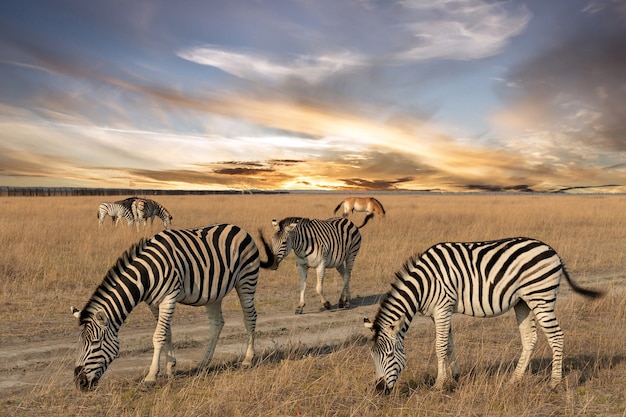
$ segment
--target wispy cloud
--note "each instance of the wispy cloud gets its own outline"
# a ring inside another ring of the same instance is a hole
[[[317,56],[300,55],[287,57],[284,62],[273,61],[264,54],[251,52],[247,53],[233,51],[215,46],[202,46],[182,50],[177,54],[182,58],[203,65],[211,66],[243,79],[254,80],[260,78],[266,78],[272,80],[279,80],[291,77],[296,77],[314,83],[319,81],[332,74],[345,68],[360,65],[362,60],[357,56],[348,52]]]
[[[526,28],[531,16],[530,12],[522,6],[514,13],[503,8],[501,4],[479,0],[444,0],[433,2],[426,2],[418,0],[407,0],[399,2],[408,10],[418,12],[419,19],[404,26],[411,33],[415,40],[416,45],[396,54],[397,59],[414,61],[418,60],[441,59],[470,60],[488,57],[499,53],[512,37],[520,34]]]

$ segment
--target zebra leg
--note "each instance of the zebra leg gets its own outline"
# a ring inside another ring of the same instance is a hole
[[[451,330],[451,318],[452,312],[450,308],[436,312],[433,318],[435,325],[436,334],[435,343],[435,348],[438,364],[438,373],[433,388],[437,390],[443,390],[448,377],[447,366],[448,342]]]
[[[452,328],[450,325],[450,330],[448,334],[447,355],[450,365],[452,377],[456,382],[459,378],[460,372],[457,362],[454,350],[454,344],[452,334]]]
[[[349,286],[350,276],[350,272],[344,265],[340,265],[335,269],[341,274],[343,282],[343,287],[341,295],[339,299],[338,306],[340,308],[350,308],[350,298],[351,300]]]
[[[528,367],[529,362],[537,341],[537,332],[534,317],[529,307],[524,301],[520,301],[514,307],[517,321],[521,337],[522,347],[522,352],[512,377],[508,384],[512,384],[518,382],[522,377]]]
[[[173,300],[166,300],[157,306],[150,306],[151,310],[157,319],[157,325],[153,337],[153,346],[154,350],[153,357],[149,372],[142,382],[150,384],[156,382],[158,374],[160,370],[160,358],[163,347],[166,347],[167,355],[167,362],[168,374],[171,373],[176,361],[173,355],[170,324],[173,315],[176,302]]]
[[[208,367],[208,365],[212,358],[217,344],[218,338],[224,325],[224,321],[221,306],[221,300],[215,301],[217,302],[210,303],[205,306],[209,322],[209,332],[207,346],[202,359],[198,367],[198,370],[202,370]]]
[[[237,291],[239,297],[243,312],[244,325],[245,325],[248,338],[246,354],[242,364],[243,367],[251,367],[255,354],[254,346],[255,338],[255,333],[257,314],[254,303],[254,294],[255,288],[250,289],[238,286]]]
[[[305,305],[305,298],[306,280],[307,276],[308,268],[306,264],[298,264],[297,266],[300,277],[300,298],[299,303],[295,311],[295,314],[303,314],[303,309]]]
[[[316,268],[317,282],[316,287],[316,291],[320,298],[321,302],[326,310],[331,309],[331,304],[325,297],[323,293],[323,284],[325,276],[326,268],[325,270],[325,265],[323,262]]]
[[[562,362],[563,356],[564,334],[556,318],[554,311],[554,302],[538,307],[533,308],[533,313],[535,314],[536,320],[546,336],[553,353],[550,388],[555,389],[560,383],[562,379]]]

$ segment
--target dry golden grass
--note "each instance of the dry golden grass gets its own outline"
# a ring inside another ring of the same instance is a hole
[[[234,362],[217,363],[211,372],[198,376],[182,373],[149,389],[139,384],[142,374],[115,379],[89,394],[79,393],[72,384],[73,352],[44,358],[35,366],[42,376],[35,386],[1,395],[0,415],[189,416],[442,416],[503,415],[531,416],[626,415],[626,277],[625,196],[457,195],[377,194],[387,211],[385,220],[374,219],[362,230],[363,244],[356,261],[351,288],[353,297],[378,295],[387,291],[394,275],[406,258],[440,241],[486,240],[519,235],[535,237],[553,246],[564,259],[574,279],[585,286],[608,291],[601,301],[590,301],[572,293],[564,282],[556,311],[565,333],[565,377],[561,389],[551,393],[547,388],[551,353],[541,336],[529,372],[518,387],[504,387],[521,349],[519,335],[511,313],[491,320],[454,316],[455,343],[462,375],[455,390],[441,393],[428,388],[436,373],[433,326],[426,321],[415,320],[406,338],[408,364],[391,396],[377,396],[372,390],[374,372],[365,331],[357,323],[343,344],[323,346],[284,346],[263,353],[254,368],[242,371]],[[69,313],[69,305],[82,306],[119,255],[141,236],[161,230],[158,226],[139,233],[120,224],[115,230],[109,221],[99,231],[95,212],[103,197],[16,198],[0,198],[0,353],[4,348],[23,345],[24,349],[53,337],[75,339],[78,327]],[[161,196],[156,199],[174,215],[174,228],[191,227],[226,221],[240,225],[257,239],[259,227],[268,238],[272,230],[270,220],[291,216],[328,218],[343,196],[335,194],[293,194],[287,195]],[[278,271],[262,271],[256,299],[259,315],[274,312],[292,313],[297,301],[297,276],[291,254]],[[147,308],[137,308],[124,326],[154,325]],[[341,290],[335,270],[327,274],[326,293],[335,303]],[[310,274],[307,301],[308,312],[316,312],[318,302]],[[176,311],[176,321],[205,314],[197,309],[181,308]],[[235,296],[229,296],[223,305],[226,312],[239,310]],[[0,355],[0,371],[20,368]],[[363,214],[353,214],[354,223],[360,224]]]

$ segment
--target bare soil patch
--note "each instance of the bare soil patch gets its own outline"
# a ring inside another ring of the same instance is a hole
[[[295,350],[305,352],[309,349],[339,345],[351,337],[363,333],[362,319],[366,316],[370,317],[375,313],[380,295],[354,298],[350,309],[339,309],[335,306],[329,310],[312,311],[296,315],[292,312],[274,312],[265,314],[260,310],[257,322],[256,342],[257,362],[272,356],[275,351],[283,355],[286,350]],[[31,389],[41,382],[42,376],[50,367],[61,363],[63,367],[54,383],[59,386],[72,384],[73,367],[77,346],[77,328],[75,335],[54,336],[44,339],[40,337],[22,338],[18,341],[1,344],[0,355],[0,399]],[[139,381],[147,373],[152,357],[152,335],[156,325],[147,323],[121,326],[120,333],[121,348],[120,357],[113,361],[100,383],[104,384],[121,376],[136,376]],[[203,308],[195,308],[198,314],[196,318],[174,319],[172,327],[178,373],[191,373],[201,358],[205,348],[208,332],[208,324]],[[224,311],[225,324],[221,333],[212,364],[216,366],[239,362],[245,353],[245,331],[240,310]],[[316,307],[306,307],[311,311]]]

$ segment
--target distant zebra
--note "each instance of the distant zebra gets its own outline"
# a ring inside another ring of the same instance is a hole
[[[272,237],[272,245],[275,258],[275,262],[271,269],[277,269],[280,263],[289,253],[293,249],[300,278],[300,301],[295,313],[302,314],[305,303],[304,299],[308,267],[315,268],[317,275],[317,283],[316,290],[324,307],[329,310],[331,305],[323,293],[323,284],[326,268],[335,267],[342,277],[344,286],[338,304],[340,308],[348,308],[350,304],[350,292],[349,285],[354,262],[361,245],[361,235],[358,228],[347,218],[333,218],[326,220],[311,219],[296,217],[289,217],[278,222],[274,219],[271,221],[276,231]]]
[[[600,297],[603,293],[581,288],[572,281],[559,255],[549,245],[533,239],[518,237],[494,241],[465,243],[439,243],[417,257],[409,259],[402,270],[397,273],[392,288],[383,300],[373,323],[365,318],[365,326],[373,331],[374,335],[371,353],[375,363],[377,378],[376,389],[387,392],[393,388],[405,364],[404,337],[414,316],[419,314],[433,318],[436,330],[436,354],[438,362],[438,372],[434,387],[442,390],[447,379],[446,355],[449,359],[453,377],[458,377],[459,371],[454,353],[451,326],[451,315],[457,313],[480,317],[496,316],[514,308],[521,336],[523,349],[511,382],[520,380],[527,368],[537,340],[536,323],[543,331],[553,352],[550,388],[556,387],[562,379],[563,334],[554,311],[561,276],[565,277],[574,291],[592,298]]]
[[[102,226],[107,215],[112,218],[112,221],[116,227],[122,217],[126,219],[129,226],[132,225],[134,219],[132,211],[128,208],[121,204],[109,202],[104,202],[99,205],[98,212],[99,227],[103,227]]]
[[[148,383],[155,382],[160,369],[160,357],[164,347],[166,351],[167,374],[171,376],[176,362],[173,354],[170,325],[176,303],[195,306],[205,306],[210,323],[207,347],[198,369],[204,369],[212,358],[220,332],[224,324],[221,308],[222,299],[235,287],[241,304],[248,337],[246,355],[242,365],[250,366],[254,356],[254,340],[257,315],[254,304],[255,291],[260,267],[267,268],[275,262],[270,248],[261,235],[261,240],[268,257],[267,263],[260,261],[258,248],[251,236],[239,227],[227,224],[217,224],[200,228],[181,230],[164,230],[149,239],[143,239],[125,252],[108,272],[82,310],[71,309],[81,326],[80,343],[81,352],[74,371],[75,384],[83,391],[93,389],[111,362],[118,356],[120,348],[118,331],[135,306],[141,302],[147,303],[158,322],[153,336],[154,354],[149,372],[144,381]]]
[[[150,218],[152,227],[155,216],[160,218],[165,228],[168,229],[173,218],[169,212],[161,205],[154,200],[137,198],[132,203],[131,207],[134,218],[137,223],[137,227],[142,221],[145,227],[148,218]]]

